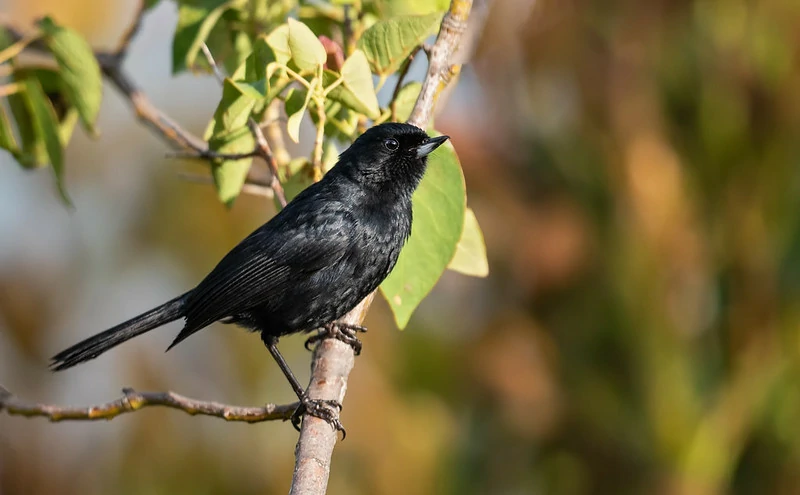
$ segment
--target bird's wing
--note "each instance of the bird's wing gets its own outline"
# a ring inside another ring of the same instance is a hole
[[[277,302],[292,284],[300,283],[310,274],[339,261],[351,246],[355,223],[350,214],[340,209],[328,205],[315,211],[294,211],[290,223],[281,221],[278,217],[252,234],[229,252],[208,276],[192,292],[186,308],[186,325],[170,347],[212,322],[241,313],[251,308]]]

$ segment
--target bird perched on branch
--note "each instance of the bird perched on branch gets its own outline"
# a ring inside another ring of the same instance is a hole
[[[387,123],[369,129],[341,154],[338,163],[318,182],[305,189],[278,214],[235,246],[195,288],[147,312],[76,344],[54,356],[51,365],[53,370],[63,370],[89,360],[130,339],[177,319],[185,318],[185,325],[168,349],[214,322],[234,323],[259,334],[291,384],[301,403],[293,418],[296,428],[302,414],[306,413],[323,418],[336,428],[343,431],[337,416],[329,406],[341,407],[337,402],[309,399],[276,347],[279,337],[297,332],[321,329],[307,344],[322,338],[336,338],[350,344],[358,354],[362,345],[355,335],[362,327],[335,322],[376,289],[391,271],[411,231],[412,217],[411,198],[425,172],[428,155],[447,140],[448,136],[430,137],[422,130],[410,124]]]

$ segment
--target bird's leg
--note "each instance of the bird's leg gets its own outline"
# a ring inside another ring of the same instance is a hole
[[[347,344],[352,347],[356,356],[360,355],[362,348],[362,343],[356,336],[358,332],[364,333],[368,330],[365,326],[336,322],[332,322],[325,325],[319,330],[317,334],[311,336],[305,342],[305,349],[310,350],[310,346],[324,339],[331,338],[339,340]]]
[[[341,431],[343,440],[347,434],[338,417],[338,413],[342,408],[341,403],[335,400],[312,399],[308,397],[307,393],[302,387],[280,352],[277,347],[277,338],[272,336],[266,336],[262,333],[262,339],[270,353],[289,382],[292,388],[298,397],[300,404],[294,412],[291,418],[291,421],[296,430],[300,431],[300,424],[303,414],[308,414],[324,420],[329,424],[337,431]],[[334,408],[339,411],[334,412]]]

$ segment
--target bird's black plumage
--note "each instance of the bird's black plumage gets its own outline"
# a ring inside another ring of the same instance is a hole
[[[402,247],[410,234],[412,220],[411,197],[425,171],[427,154],[444,142],[448,137],[430,138],[423,130],[408,124],[382,124],[367,131],[342,153],[338,163],[318,182],[305,189],[278,214],[234,247],[194,289],[150,311],[79,343],[54,356],[52,366],[54,370],[62,370],[91,359],[121,343],[171,321],[185,317],[185,326],[169,348],[215,321],[233,322],[260,333],[268,346],[280,336],[302,331],[311,331],[340,318],[378,287],[394,266]]]

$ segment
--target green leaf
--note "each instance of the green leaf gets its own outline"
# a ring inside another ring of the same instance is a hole
[[[225,131],[231,131],[247,125],[250,116],[257,99],[261,97],[255,89],[251,88],[245,89],[246,85],[242,83],[233,82],[230,78],[226,78],[223,83],[223,95],[214,115],[215,123],[214,134],[219,134]]]
[[[69,107],[66,111],[59,124],[59,138],[64,148],[70,140],[74,130],[74,128],[79,119],[79,115],[75,107]]]
[[[258,81],[269,81],[272,74],[268,72],[267,66],[277,60],[274,51],[268,44],[266,36],[259,36],[253,44],[253,49],[249,56],[245,60],[243,68],[238,69],[232,78],[235,79],[243,79],[249,82]],[[243,74],[239,75],[239,70],[243,70]]]
[[[292,57],[292,53],[289,44],[289,29],[288,25],[284,24],[273,30],[266,38],[267,43],[272,49],[277,62],[283,65],[288,64]]]
[[[288,93],[285,105],[287,117],[287,134],[295,143],[299,142],[299,131],[301,122],[309,103],[312,93],[305,90],[293,90]]]
[[[38,139],[42,140],[55,177],[58,190],[65,203],[71,204],[63,183],[63,152],[59,134],[58,121],[54,110],[37,79],[29,76],[25,81],[25,89],[22,95],[31,117],[33,130]]]
[[[33,119],[28,109],[24,95],[17,93],[8,96],[7,100],[14,120],[16,123],[22,149],[15,157],[23,167],[32,168],[48,165],[49,161],[42,139],[36,133],[33,126]],[[18,77],[15,73],[15,81],[24,85],[24,79]]]
[[[464,226],[461,237],[456,248],[455,255],[448,265],[448,269],[459,272],[466,275],[478,277],[485,277],[489,274],[489,269],[484,238],[476,217],[472,209],[467,208],[465,213]]]
[[[464,180],[457,155],[450,144],[446,143],[430,155],[428,161],[428,170],[413,197],[413,222],[411,235],[391,273],[381,285],[381,290],[393,311],[396,323],[401,329],[406,326],[414,310],[434,286],[453,258],[464,224],[466,201]]]
[[[20,152],[6,111],[3,105],[0,105],[0,148],[4,149],[10,152],[15,156]]]
[[[197,42],[202,28],[211,12],[230,3],[224,0],[185,0],[178,2],[178,20],[173,40],[172,52],[173,74],[193,67],[186,62],[190,60],[189,54],[194,49],[195,56],[201,43],[206,42],[210,47],[215,44],[211,42],[212,32],[216,32],[213,25],[201,40]],[[211,52],[217,54],[216,50]],[[190,59],[194,61],[194,56]]]
[[[376,23],[364,32],[357,45],[359,49],[363,50],[374,73],[384,77],[396,72],[401,65],[416,47],[423,43],[426,38],[436,32],[442,17],[441,13],[435,13],[424,16],[408,16],[394,18]]]
[[[94,127],[102,99],[102,82],[100,70],[92,50],[88,43],[75,31],[55,24],[48,16],[39,22],[39,26],[46,34],[44,41],[54,57],[59,67],[59,75],[62,81],[65,93],[70,102],[77,110],[84,128],[91,133],[95,133]]]
[[[155,7],[160,1],[161,0],[144,0],[145,2],[145,10],[149,10]]]
[[[212,164],[212,172],[219,199],[225,204],[230,207],[239,195],[253,161],[253,157],[249,157],[236,160],[226,160]],[[240,127],[240,128],[214,135],[209,141],[209,148],[221,153],[234,154],[251,152],[255,146],[254,138],[248,127]]]
[[[288,22],[288,46],[291,52],[292,59],[299,69],[304,70],[313,70],[322,65],[326,62],[327,56],[324,46],[313,32],[304,24],[289,17]]]
[[[377,119],[380,115],[380,110],[368,62],[362,50],[355,50],[353,54],[343,63],[341,74],[344,81],[329,93],[328,98],[341,103],[355,111],[363,114],[372,119]]]
[[[422,87],[421,83],[417,82],[410,82],[402,87],[399,91],[396,98],[393,103],[394,115],[396,122],[406,122],[410,116],[418,97]]]
[[[229,10],[235,7],[237,3],[242,3],[235,0],[231,0],[215,7],[206,14],[196,30],[192,30],[194,36],[189,45],[185,55],[184,63],[186,68],[193,68],[199,51],[210,35],[212,30],[217,24],[222,15]]]

